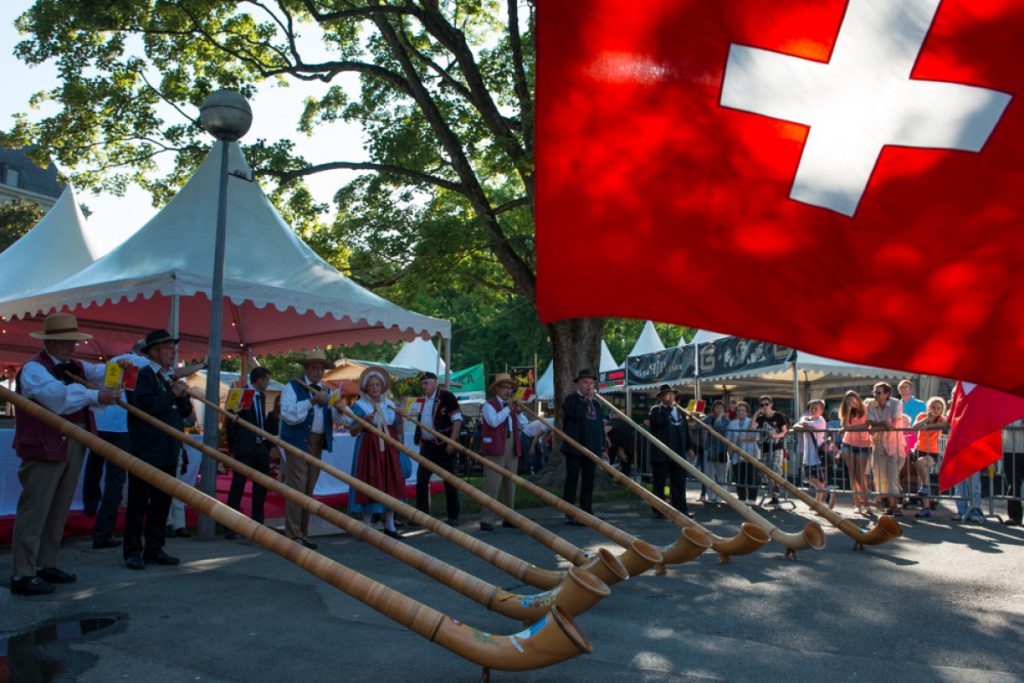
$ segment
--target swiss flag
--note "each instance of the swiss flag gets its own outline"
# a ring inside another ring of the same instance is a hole
[[[538,307],[542,321],[588,316],[650,318],[766,340],[849,361],[967,379],[1024,395],[1024,351],[1024,167],[1024,39],[1024,3],[1015,0],[547,0],[538,5],[536,148]]]
[[[958,382],[955,388],[949,415],[950,424],[948,438],[939,473],[939,488],[944,491],[1000,459],[1002,455],[1002,427],[1024,416],[1024,398],[968,383]]]

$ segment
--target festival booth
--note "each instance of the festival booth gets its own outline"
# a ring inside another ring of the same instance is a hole
[[[229,145],[229,176],[227,202],[227,234],[224,268],[224,310],[222,355],[243,357],[308,348],[450,335],[450,322],[408,311],[362,288],[320,258],[288,226],[260,188],[236,143]],[[210,317],[210,296],[219,182],[219,154],[210,154],[176,196],[144,226],[99,260],[82,261],[61,280],[32,287],[0,301],[0,317],[26,331],[42,329],[42,317],[53,311],[68,311],[78,316],[80,329],[95,336],[89,345],[100,350],[99,356],[108,357],[127,350],[151,329],[166,328],[181,339],[180,352],[183,358],[200,358],[207,352]],[[17,499],[17,458],[10,450],[11,433],[0,431],[0,515],[12,513]],[[339,433],[333,452],[324,458],[348,472],[354,438]],[[343,493],[348,487],[328,476],[321,476],[315,494]],[[31,339],[18,361],[39,350],[38,342]]]

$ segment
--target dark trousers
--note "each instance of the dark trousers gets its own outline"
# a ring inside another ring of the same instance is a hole
[[[270,457],[269,448],[262,444],[257,444],[254,450],[244,454],[235,454],[235,459],[240,463],[250,467],[265,475],[269,475]],[[267,489],[254,482],[252,486],[251,513],[251,518],[260,524],[264,523],[264,506],[267,493]],[[228,506],[236,510],[240,510],[241,502],[247,480],[249,479],[234,471],[227,502]]]
[[[454,455],[447,452],[446,444],[439,444],[425,440],[420,442],[420,453],[433,463],[450,472],[454,471]],[[427,468],[420,466],[417,471],[416,488],[416,507],[421,511],[429,514],[430,508],[429,484],[431,473]],[[446,481],[444,485],[445,491],[447,519],[457,520],[460,512],[460,506],[457,489]]]
[[[101,483],[103,479],[104,467],[106,459],[91,450],[87,452],[82,475],[82,500],[84,512],[89,515],[96,514],[102,498]],[[107,432],[99,432],[100,436],[106,439]]]
[[[664,488],[667,480],[669,484],[671,505],[681,512],[687,512],[688,508],[685,494],[686,488],[686,474],[684,469],[675,462],[652,462],[652,476],[654,493],[660,498],[664,499]]]
[[[1024,507],[1021,500],[1022,492],[1022,483],[1024,483],[1024,453],[1004,453],[1004,474],[1009,484],[1010,489],[1009,494],[1012,498],[1007,500],[1007,516],[1020,524],[1023,520]]]
[[[579,507],[588,513],[592,513],[592,498],[596,465],[595,462],[584,456],[576,454],[565,454],[566,474],[563,491],[563,499],[570,503],[575,504],[577,488],[577,481],[580,480]]]
[[[93,530],[93,540],[104,540],[112,537],[117,521],[118,513],[121,506],[126,473],[121,467],[90,451],[88,455],[85,479],[83,483],[83,501],[85,499],[90,471],[94,461],[99,461],[99,470],[106,470],[100,501]],[[130,447],[128,432],[112,432],[100,431],[98,435],[111,444],[127,452]]]
[[[172,497],[133,475],[129,475],[128,497],[125,516],[124,541],[123,553],[125,558],[137,556],[152,558],[158,555],[165,545],[165,530]],[[176,476],[177,468],[175,464],[156,468],[172,477]]]
[[[736,480],[738,498],[742,501],[748,500],[752,502],[756,502],[758,493],[758,479],[759,473],[755,466],[749,462],[742,459],[734,465],[734,469]]]

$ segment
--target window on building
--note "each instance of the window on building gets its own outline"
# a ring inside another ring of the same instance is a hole
[[[3,169],[3,180],[4,184],[14,187],[20,187],[20,171],[17,169],[8,167]]]

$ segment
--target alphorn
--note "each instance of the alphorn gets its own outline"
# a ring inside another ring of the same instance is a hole
[[[420,466],[434,472],[481,504],[487,506],[503,518],[510,521],[527,534],[574,564],[588,569],[609,585],[616,583],[619,579],[594,558],[584,551],[491,497],[422,456],[391,436],[387,431],[377,429],[373,424],[355,414],[346,406],[336,404],[336,408],[363,428],[383,438],[418,462]],[[655,546],[636,538],[625,549],[624,553],[617,558],[626,569],[630,576],[641,573],[654,565],[663,564],[663,555]],[[565,546],[578,550],[575,554],[569,555],[558,549]]]
[[[736,444],[707,425],[687,411],[679,409],[699,424],[701,428],[726,445],[728,449],[752,464],[764,474],[780,485],[855,541],[854,550],[861,550],[866,545],[879,545],[900,537],[903,533],[902,528],[892,515],[881,516],[875,526],[866,531],[802,490],[749,454]]]
[[[281,448],[290,456],[301,459],[342,482],[391,508],[404,517],[434,532],[526,584],[542,590],[554,590],[568,578],[565,571],[543,569],[484,542],[427,514],[404,502],[385,493],[294,446],[212,403],[196,390],[190,390],[190,396],[208,407],[223,412],[225,416]],[[612,584],[627,577],[628,573],[616,557],[605,548],[598,550],[597,556],[586,568],[607,584]]]
[[[595,397],[626,421],[660,451],[682,467],[702,484],[721,498],[734,510],[750,522],[757,525],[768,534],[770,538],[786,548],[786,557],[795,557],[796,551],[804,549],[823,549],[826,543],[825,533],[819,523],[809,521],[800,533],[784,532],[702,472],[690,462],[673,450],[599,394]]]
[[[470,449],[413,417],[406,415],[406,418],[421,429],[455,448],[483,466],[497,472],[504,478],[511,480],[515,485],[523,488],[546,504],[575,519],[587,527],[625,548],[629,548],[639,539],[632,535],[587,512],[513,472],[501,467],[484,456]],[[669,564],[681,564],[694,559],[711,547],[711,539],[706,532],[693,528],[684,528],[678,540],[671,544],[661,548],[663,560],[659,567]]]
[[[76,440],[134,476],[178,499],[226,527],[248,538],[385,615],[417,634],[482,667],[511,671],[529,670],[551,665],[591,651],[593,647],[571,617],[555,606],[541,619],[527,629],[511,635],[490,634],[466,625],[330,559],[312,551],[266,527],[74,424],[16,393],[0,386],[0,397],[69,438]]]
[[[731,538],[719,537],[671,506],[663,499],[645,488],[608,463],[527,406],[522,405],[524,411],[547,426],[550,430],[572,446],[632,492],[679,527],[696,530],[710,538],[712,543],[711,549],[718,553],[721,563],[728,563],[731,557],[753,553],[770,541],[769,535],[757,525],[749,522],[742,524],[740,530]],[[660,566],[656,571],[660,573],[664,570]]]
[[[544,615],[550,606],[556,605],[569,615],[577,616],[611,593],[606,584],[593,574],[582,568],[572,567],[568,570],[567,579],[551,590],[535,595],[513,594],[386,535],[296,490],[181,432],[132,405],[119,401],[120,405],[136,418],[144,421],[172,437],[188,445],[245,477],[342,529],[356,538],[385,552],[402,562],[503,616],[525,622],[532,622]]]

